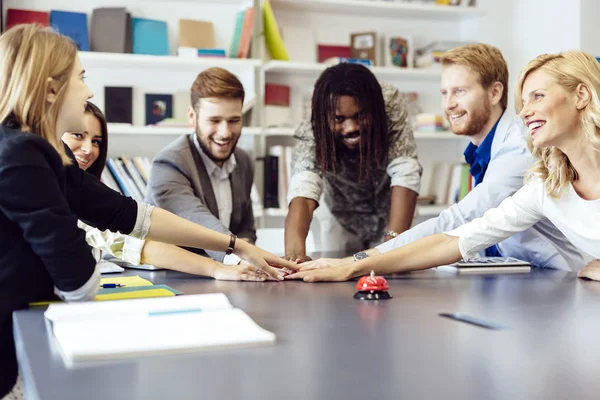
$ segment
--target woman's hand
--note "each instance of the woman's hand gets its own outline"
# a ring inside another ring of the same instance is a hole
[[[268,276],[277,280],[283,280],[284,278],[285,272],[280,270],[280,268],[285,267],[290,270],[295,271],[299,269],[299,265],[295,263],[274,255],[253,245],[243,241],[236,242],[234,253],[251,265],[267,274]]]
[[[591,280],[600,281],[600,260],[597,259],[592,261],[586,265],[583,269],[578,272],[578,278],[586,278]]]
[[[262,282],[268,279],[267,275],[257,268],[243,263],[239,265],[222,265],[216,268],[213,273],[214,280],[235,281],[257,281]]]
[[[314,269],[328,268],[341,265],[350,261],[345,259],[331,258],[321,258],[319,259],[302,263],[299,269],[301,271],[316,270]]]
[[[353,264],[342,264],[334,267],[314,269],[310,270],[301,270],[286,276],[285,279],[288,280],[301,279],[307,282],[336,281],[346,281],[352,279],[355,272],[352,268]]]

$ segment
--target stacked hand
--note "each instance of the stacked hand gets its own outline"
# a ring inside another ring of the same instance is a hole
[[[580,278],[585,278],[593,280],[600,281],[600,260],[594,260],[589,263],[581,270],[579,271],[578,276]]]
[[[352,278],[352,269],[350,268],[351,264],[347,263],[345,259],[322,258],[316,260],[303,263],[298,271],[287,276],[286,279],[302,279],[306,282],[333,281],[345,281]]]
[[[248,264],[257,269],[251,272],[261,271],[268,277],[278,280],[283,280],[285,273],[280,269],[284,267],[290,270],[295,271],[299,269],[299,265],[295,263],[280,257],[274,255],[251,244],[244,241],[241,241],[236,244],[235,250],[235,254],[244,260]]]

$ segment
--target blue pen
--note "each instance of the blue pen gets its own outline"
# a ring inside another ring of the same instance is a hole
[[[123,287],[127,285],[123,284],[111,283],[107,283],[105,284],[101,284],[100,287],[103,288],[110,288]]]

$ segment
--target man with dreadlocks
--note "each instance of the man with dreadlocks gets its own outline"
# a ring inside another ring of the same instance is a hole
[[[285,252],[288,259],[300,262],[308,260],[305,243],[311,220],[323,193],[323,203],[315,213],[320,221],[321,243],[326,250],[342,250],[351,253],[392,238],[410,228],[419,189],[422,169],[417,159],[417,151],[404,100],[400,92],[389,84],[380,84],[368,68],[355,64],[341,63],[324,71],[316,82],[312,99],[312,120],[301,123],[294,136],[296,140],[292,162],[292,174],[288,195],[289,210],[285,224]]]

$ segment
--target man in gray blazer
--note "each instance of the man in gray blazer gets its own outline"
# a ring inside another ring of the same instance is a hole
[[[188,108],[188,118],[195,128],[195,133],[183,135],[157,154],[153,161],[147,191],[147,201],[179,216],[218,232],[235,234],[241,239],[254,243],[256,239],[256,231],[250,195],[253,183],[254,171],[253,163],[247,152],[236,146],[242,127],[242,106],[244,98],[243,86],[236,76],[221,68],[210,68],[199,74],[191,87],[191,104]],[[206,250],[201,253],[226,264],[237,264],[241,261],[236,255]]]

